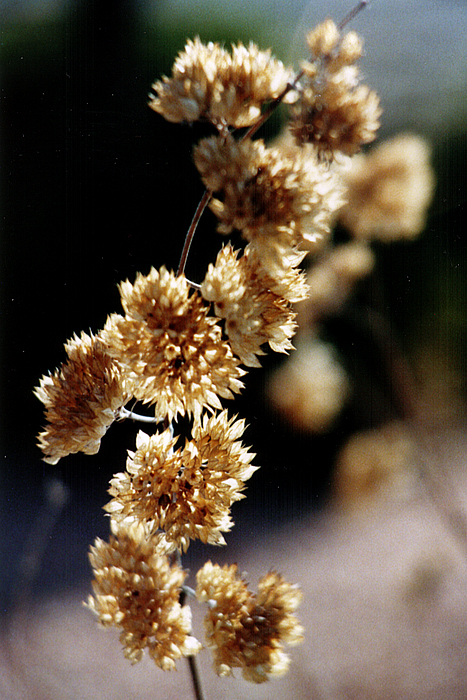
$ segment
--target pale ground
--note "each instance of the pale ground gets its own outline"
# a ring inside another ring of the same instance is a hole
[[[330,509],[322,517],[271,535],[265,544],[247,542],[243,551],[234,552],[241,569],[247,571],[252,586],[267,568],[277,568],[287,579],[299,583],[305,596],[299,615],[306,628],[306,643],[291,650],[292,666],[288,676],[259,686],[250,685],[238,678],[218,679],[212,672],[207,651],[200,654],[206,698],[219,700],[277,698],[325,700],[464,700],[467,696],[467,547],[462,532],[467,490],[465,438],[440,440],[441,464],[455,488],[448,501],[453,530],[427,493],[418,485],[406,487],[403,493],[387,493],[361,507],[339,513]],[[181,661],[178,672],[163,673],[147,659],[132,667],[124,658],[114,632],[98,629],[90,613],[82,607],[83,590],[71,596],[50,600],[5,631],[1,662],[0,691],[1,700],[166,700],[192,697],[185,662]],[[200,619],[195,619],[195,632],[201,628]],[[448,477],[443,474],[442,483],[446,486]]]

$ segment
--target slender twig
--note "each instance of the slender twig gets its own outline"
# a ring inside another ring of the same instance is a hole
[[[198,666],[196,657],[192,656],[188,656],[187,659],[190,671],[194,693],[196,700],[205,700],[205,696],[202,689]]]
[[[202,290],[201,289],[201,284],[196,283],[188,279],[187,278],[187,282],[189,286],[198,291]]]
[[[195,597],[196,597],[196,593],[194,589],[184,584],[182,587],[182,591],[184,592],[185,596]]]
[[[362,10],[369,4],[370,0],[361,0],[344,18],[337,26],[340,32],[361,10]]]
[[[195,656],[187,656],[187,660],[191,677],[195,700],[205,700],[205,696],[203,691],[197,660]],[[186,585],[183,585],[180,593],[179,599],[180,605],[184,606],[187,595],[194,596],[196,595],[194,590],[190,587]],[[178,549],[174,554],[174,557],[178,564],[181,565],[181,555]]]
[[[191,244],[200,219],[205,209],[211,198],[212,193],[206,190],[203,195],[198,205],[189,228],[185,240],[177,272],[177,276],[184,273],[185,268]]]

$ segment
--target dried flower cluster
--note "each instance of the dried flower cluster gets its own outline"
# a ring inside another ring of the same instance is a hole
[[[424,139],[411,134],[403,134],[379,145],[367,155],[359,154],[350,161],[348,169],[344,170],[343,176],[348,192],[347,202],[340,213],[340,219],[356,238],[363,241],[378,239],[385,241],[415,238],[424,229],[427,209],[431,201],[434,187],[434,176],[429,162],[430,148]]]
[[[228,244],[219,252],[215,265],[210,265],[201,288],[202,295],[206,300],[213,302],[216,315],[225,320],[225,330],[233,351],[245,365],[255,367],[261,366],[256,356],[265,354],[261,347],[267,342],[273,351],[286,353],[293,347],[290,341],[295,332],[295,313],[292,309],[291,302],[305,299],[307,290],[303,274],[293,268],[279,286],[265,271],[261,265],[253,249],[247,246],[242,256]],[[281,294],[273,290],[280,290]]]
[[[431,189],[428,164],[423,178],[415,164],[426,153],[420,142],[391,145],[357,161],[356,167],[322,161],[337,151],[350,156],[375,137],[380,113],[377,95],[361,84],[356,62],[362,53],[361,40],[353,31],[343,35],[330,19],[308,34],[309,59],[297,75],[255,44],[233,46],[230,52],[216,44],[190,40],[175,62],[171,76],[155,82],[149,106],[170,122],[209,121],[216,133],[194,146],[193,159],[207,192],[201,203],[210,204],[222,235],[241,233],[241,250],[226,242],[199,284],[185,279],[183,262],[176,274],[163,267],[119,284],[123,314],[112,313],[97,336],[82,335],[65,345],[69,360],[54,374],[42,378],[36,393],[45,406],[48,424],[38,439],[46,460],[52,463],[73,452],[96,453],[109,424],[126,416],[150,420],[127,411],[124,405],[132,399],[153,406],[153,421],[162,425],[151,434],[139,431],[135,451],[129,451],[125,471],[115,474],[110,483],[111,501],[106,505],[113,531],[108,543],[97,539],[89,557],[95,578],[88,604],[104,626],[118,626],[125,655],[134,663],[146,649],[159,667],[171,670],[180,657],[196,654],[202,646],[191,634],[191,610],[181,602],[189,592],[179,560],[193,539],[220,546],[233,524],[230,512],[257,468],[251,464],[254,456],[242,443],[245,421],[229,416],[222,403],[242,390],[246,367],[258,367],[267,347],[288,354],[297,328],[295,304],[301,302],[300,319],[312,327],[313,345],[302,342],[273,391],[284,411],[310,429],[329,427],[348,391],[348,382],[329,349],[317,340],[318,319],[340,307],[358,279],[370,272],[374,260],[367,239],[386,234],[387,192],[400,197],[390,227],[397,224],[402,235],[410,236],[420,227]],[[209,562],[198,572],[196,598],[208,608],[205,620],[207,644],[213,651],[215,672],[226,676],[239,667],[247,680],[261,682],[285,672],[290,662],[283,647],[301,642],[304,632],[294,615],[301,593],[274,571],[260,578],[257,594],[252,594],[234,566],[220,567]],[[271,146],[252,138],[265,112],[281,101],[292,103],[290,129],[297,142],[283,141]],[[338,216],[357,240],[337,247],[332,245],[331,230]],[[316,257],[306,273],[300,265],[310,251]],[[195,232],[190,227],[181,261]],[[251,127],[240,137],[234,132],[238,127]],[[176,421],[185,415],[187,427]]]
[[[287,271],[297,249],[315,249],[321,246],[329,233],[332,215],[343,203],[337,183],[329,169],[319,163],[314,153],[298,151],[293,158],[272,147],[266,147],[261,140],[252,141],[247,139],[237,142],[230,134],[224,138],[219,136],[203,140],[194,150],[195,163],[208,190],[219,196],[212,199],[210,205],[219,221],[218,230],[226,235],[239,229],[261,259],[262,263],[271,277],[280,279]]]
[[[275,572],[270,572],[260,579],[256,596],[250,592],[244,580],[238,576],[236,565],[220,567],[208,561],[198,573],[196,594],[199,601],[208,603],[209,611],[205,619],[205,626],[208,646],[213,649],[215,671],[222,676],[230,675],[233,668],[240,667],[244,679],[258,683],[268,680],[268,676],[281,676],[288,670],[289,660],[283,649],[284,644],[292,645],[301,643],[304,631],[293,614],[299,605],[301,594],[297,587],[287,583]]]
[[[118,365],[106,352],[101,337],[82,333],[80,339],[76,336],[64,345],[69,360],[52,374],[43,376],[39,385],[34,392],[46,407],[45,413],[48,423],[46,428],[39,436],[39,446],[43,452],[45,461],[54,465],[63,457],[73,453],[95,454],[99,451],[101,439],[118,415],[118,411],[131,397],[129,382],[124,378]]]
[[[415,475],[414,468],[415,443],[406,426],[397,422],[393,422],[376,429],[354,434],[341,451],[337,458],[334,491],[340,503],[346,505],[365,504],[369,497],[386,492],[403,495],[408,492]]]
[[[330,18],[308,34],[307,41],[312,57],[310,61],[303,62],[302,69],[304,74],[301,99],[294,105],[292,131],[299,144],[312,143],[316,145],[320,154],[327,156],[339,151],[347,155],[352,155],[360,150],[361,146],[374,140],[378,128],[381,111],[377,94],[361,83],[359,68],[355,64],[362,54],[362,41],[354,31],[342,35],[334,22]]]
[[[233,502],[242,498],[245,481],[249,479],[256,469],[251,463],[253,457],[237,438],[244,434],[244,421],[227,418],[227,411],[214,416],[203,415],[203,422],[194,425],[191,442],[187,440],[183,449],[174,450],[176,439],[171,436],[170,430],[150,436],[141,431],[138,435],[136,452],[130,452],[127,463],[127,472],[115,476],[111,481],[110,494],[115,498],[105,507],[117,521],[130,519],[145,523],[152,530],[162,529],[167,547],[187,550],[190,539],[199,539],[208,544],[226,544],[222,534],[231,528],[230,507]]]
[[[188,41],[184,51],[179,54],[174,64],[171,78],[165,77],[151,86],[156,94],[150,96],[150,107],[172,122],[190,122],[205,120],[219,127],[229,126],[240,127],[252,125],[260,115],[263,104],[279,96],[286,88],[288,83],[293,77],[293,72],[272,56],[270,51],[262,51],[252,42],[247,48],[241,44],[232,47],[231,54],[217,43],[203,44],[198,37],[193,41]]]
[[[350,391],[350,383],[345,371],[340,364],[333,346],[322,341],[317,337],[310,338],[302,337],[293,356],[271,376],[268,388],[269,397],[276,407],[295,427],[317,433],[326,432],[339,414]]]
[[[120,638],[127,658],[133,663],[140,661],[146,648],[159,667],[165,670],[175,669],[175,659],[197,653],[202,646],[191,634],[191,608],[187,605],[180,605],[179,598],[186,574],[177,564],[171,564],[160,548],[157,538],[151,537],[140,522],[123,528],[112,522],[112,535],[107,543],[98,538],[90,551],[90,561],[94,571],[93,591],[95,595],[88,598],[88,606],[95,612],[103,626],[115,626],[122,630]]]
[[[348,242],[326,246],[307,273],[308,297],[297,306],[297,322],[300,330],[297,350],[271,377],[268,394],[277,408],[285,418],[311,432],[322,432],[328,430],[341,411],[351,391],[351,384],[344,371],[339,365],[335,353],[318,341],[321,324],[328,317],[338,314],[343,308],[359,282],[370,274],[375,264],[375,255],[371,247],[372,241],[387,242],[415,238],[423,229],[428,207],[432,199],[435,179],[429,160],[430,149],[424,140],[417,136],[405,134],[376,146],[370,153],[357,155],[343,163],[337,170],[344,186],[347,203],[336,212],[340,224],[346,228],[350,237]],[[294,149],[288,140],[281,140],[281,147],[289,151]]]
[[[198,419],[204,407],[222,408],[218,397],[229,398],[243,387],[240,377],[244,374],[238,358],[234,357],[228,344],[222,338],[222,331],[216,319],[208,315],[208,308],[198,293],[192,292],[183,274],[177,277],[162,267],[160,271],[154,269],[146,276],[139,274],[133,286],[128,280],[119,285],[125,318],[115,313],[109,317],[102,334],[108,353],[117,360],[125,375],[134,380],[134,397],[146,403],[154,403],[157,417],[171,420],[179,414],[194,414]]]

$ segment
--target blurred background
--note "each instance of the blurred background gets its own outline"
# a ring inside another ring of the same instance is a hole
[[[316,0],[308,4],[300,1],[156,0],[2,1],[0,7],[0,105],[1,326],[0,599],[4,610],[17,583],[22,551],[39,515],[48,481],[56,476],[67,486],[69,498],[47,544],[35,585],[38,592],[50,593],[88,583],[87,548],[96,536],[107,537],[108,525],[101,508],[107,501],[108,478],[125,467],[126,449],[132,449],[138,427],[130,423],[112,425],[97,456],[74,455],[51,467],[42,462],[35,438],[43,423],[42,406],[31,392],[41,376],[64,362],[63,343],[75,333],[100,330],[109,312],[120,311],[117,282],[159,266],[176,267],[186,230],[203,191],[191,160],[191,145],[205,133],[203,128],[169,124],[147,107],[147,95],[155,78],[170,73],[173,60],[188,36],[227,43],[253,40],[295,66],[305,55],[304,34],[328,15],[339,21],[353,7],[353,2]],[[430,139],[438,184],[426,231],[417,242],[380,247],[377,274],[384,310],[406,355],[426,380],[427,372],[452,387],[458,397],[464,397],[466,334],[466,227],[467,5],[450,0],[419,3],[412,0],[376,0],[350,24],[365,37],[366,54],[362,62],[366,82],[380,93],[384,110],[381,138],[409,129]],[[250,482],[247,499],[234,508],[240,534],[258,537],[279,522],[298,521],[319,509],[329,493],[335,451],[353,431],[378,424],[378,406],[360,394],[341,415],[330,434],[315,437],[286,426],[264,401],[264,379],[279,359],[267,357],[263,369],[248,372],[245,392],[231,407],[251,424],[246,437],[263,467]],[[364,336],[336,320],[327,329],[356,381],[363,368],[376,395],[391,393]],[[198,282],[220,244],[209,213],[203,219],[186,272]],[[273,137],[281,125],[278,117],[267,124],[261,136]],[[427,347],[432,363],[428,369],[419,364]]]

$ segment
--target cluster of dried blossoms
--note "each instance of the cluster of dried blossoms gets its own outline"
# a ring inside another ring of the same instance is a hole
[[[377,96],[361,83],[356,63],[363,46],[354,31],[343,34],[330,19],[308,34],[310,59],[297,74],[254,44],[233,46],[231,53],[217,44],[189,41],[175,62],[172,75],[154,84],[150,107],[171,122],[208,121],[216,133],[194,146],[194,161],[207,191],[204,199],[217,217],[219,234],[241,233],[245,243],[238,251],[227,241],[199,285],[185,279],[182,264],[176,274],[163,267],[119,284],[123,314],[113,313],[97,335],[76,337],[64,346],[69,359],[53,374],[43,377],[36,393],[46,408],[47,426],[38,439],[46,461],[52,464],[71,452],[96,453],[111,422],[135,415],[124,407],[132,399],[154,406],[154,420],[163,426],[155,434],[138,433],[135,451],[129,452],[125,471],[115,475],[110,483],[111,538],[108,542],[97,540],[90,553],[94,594],[87,602],[102,624],[118,626],[126,657],[138,662],[145,648],[162,669],[173,668],[178,657],[196,654],[202,646],[191,634],[190,609],[183,602],[188,591],[179,556],[195,538],[210,544],[224,544],[224,535],[231,527],[230,505],[243,497],[244,486],[257,467],[251,465],[254,455],[241,443],[245,422],[229,416],[221,402],[242,390],[246,367],[258,367],[266,345],[276,352],[289,353],[297,324],[293,304],[305,301],[313,287],[313,266],[309,282],[300,266],[307,252],[322,255],[328,249],[330,230],[341,208],[352,221],[352,204],[344,206],[345,177],[350,191],[365,188],[357,171],[336,166],[339,156],[353,154],[376,136],[380,111]],[[273,571],[261,578],[256,596],[237,575],[236,567],[219,567],[208,562],[197,575],[196,597],[208,607],[205,623],[208,647],[213,650],[215,670],[223,676],[240,667],[246,679],[259,682],[286,671],[289,661],[283,647],[302,640],[302,629],[294,615],[300,599],[299,590]],[[270,147],[252,136],[270,108],[280,102],[292,103],[290,129],[296,143],[284,141]],[[356,278],[371,266],[370,253],[352,249],[350,269],[344,250],[332,259],[336,277]],[[191,420],[191,435],[184,440],[176,432],[178,416]],[[325,290],[317,289],[320,305],[332,304]],[[240,138],[234,130],[247,128]]]
[[[430,148],[422,138],[411,134],[402,134],[378,145],[368,154],[358,154],[338,165],[338,175],[343,185],[347,201],[337,214],[338,223],[348,232],[348,241],[323,247],[319,256],[307,270],[308,298],[297,306],[299,331],[296,339],[297,350],[270,378],[268,388],[269,396],[279,411],[293,423],[310,432],[318,433],[327,431],[340,413],[352,390],[351,382],[340,363],[333,346],[322,341],[320,335],[323,322],[341,311],[359,282],[371,273],[375,264],[375,255],[371,245],[373,241],[385,243],[416,238],[424,229],[428,207],[432,198],[435,180],[430,161]],[[287,143],[288,150],[294,147]]]

